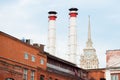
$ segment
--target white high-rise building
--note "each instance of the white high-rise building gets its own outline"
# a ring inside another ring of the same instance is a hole
[[[99,68],[99,62],[97,57],[95,48],[93,48],[92,43],[93,45],[91,38],[91,34],[90,21],[90,16],[87,18],[89,18],[88,25],[88,39],[86,43],[86,48],[83,49],[83,54],[81,54],[80,59],[80,67],[86,69],[94,69]]]

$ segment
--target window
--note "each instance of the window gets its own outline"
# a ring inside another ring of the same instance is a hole
[[[44,59],[40,59],[40,64],[44,65],[42,64],[44,64]]]
[[[93,77],[89,79],[91,80],[96,80],[93,78]]]
[[[27,74],[28,70],[26,69],[24,69],[23,74],[23,76],[24,80],[27,80]]]
[[[100,78],[100,80],[107,80],[104,78]]]
[[[33,63],[34,61],[35,63],[35,56],[32,55],[31,59]]]
[[[51,76],[48,80],[52,80]]]
[[[12,78],[7,78],[4,80],[15,80]]]
[[[111,80],[119,80],[118,75],[111,75]]]
[[[31,80],[34,80],[35,71],[31,71]]]
[[[25,53],[24,55],[24,59],[28,59],[28,53]]]
[[[41,75],[40,78],[40,80],[44,80],[44,75]]]

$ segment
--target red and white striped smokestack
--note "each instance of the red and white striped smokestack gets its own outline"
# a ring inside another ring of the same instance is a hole
[[[50,11],[48,12],[49,16],[48,15],[49,20],[48,33],[48,52],[53,55],[55,55],[56,49],[55,45],[56,47],[56,34],[55,21],[57,17],[56,16],[57,12],[53,11]]]
[[[70,11],[69,16],[70,14],[70,18],[69,31],[69,60],[74,63],[77,64],[76,58],[77,52],[77,37],[76,24],[76,20],[78,13],[77,14],[78,9],[76,8],[70,8],[69,11]]]

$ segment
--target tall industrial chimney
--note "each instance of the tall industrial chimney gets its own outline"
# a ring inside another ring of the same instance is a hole
[[[55,21],[57,17],[56,16],[57,12],[53,11],[50,11],[48,12],[49,16],[48,15],[49,20],[48,33],[48,52],[53,55],[55,55],[56,49],[55,44],[56,46],[56,34]]]
[[[69,31],[69,51],[68,56],[69,54],[69,60],[74,63],[77,64],[76,58],[77,52],[77,37],[76,24],[76,20],[78,13],[77,14],[78,9],[76,8],[70,8],[69,11],[70,11],[69,16],[70,14],[70,18]]]

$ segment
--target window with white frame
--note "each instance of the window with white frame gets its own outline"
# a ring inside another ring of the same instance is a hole
[[[24,59],[28,59],[28,53],[24,53]]]
[[[44,59],[40,59],[40,64],[44,65],[42,64],[44,64]]]
[[[35,56],[33,54],[31,58],[32,62],[35,62]]]
[[[116,75],[111,75],[111,80],[119,80],[117,73]]]
[[[31,80],[34,80],[35,71],[31,71]]]
[[[25,69],[24,68],[23,75],[24,80],[27,80],[27,75],[28,71],[29,70]]]

